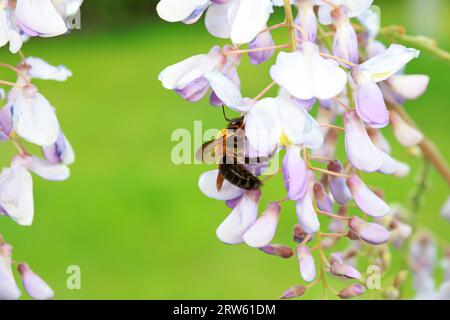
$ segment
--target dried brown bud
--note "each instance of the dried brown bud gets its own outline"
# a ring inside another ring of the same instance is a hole
[[[262,251],[268,254],[277,256],[285,259],[289,258],[294,255],[294,254],[293,250],[289,247],[282,245],[273,244],[273,245],[270,244],[260,248],[258,248]]]
[[[294,241],[298,243],[302,243],[308,234],[303,230],[299,224],[297,224],[294,226],[293,233]]]

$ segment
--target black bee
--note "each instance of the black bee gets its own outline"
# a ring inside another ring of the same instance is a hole
[[[244,130],[245,126],[243,117],[232,119],[227,119],[224,113],[225,118],[228,122],[227,128],[221,130],[216,139],[207,142],[203,144],[196,154],[196,158],[206,163],[218,163],[219,173],[217,179],[217,189],[220,191],[223,185],[224,180],[228,181],[232,184],[243,189],[250,190],[259,189],[262,185],[262,181],[258,178],[245,167],[245,164],[255,164],[260,163],[261,159],[251,159],[244,156]]]

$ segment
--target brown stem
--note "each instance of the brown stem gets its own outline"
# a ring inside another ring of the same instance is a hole
[[[432,164],[445,180],[449,186],[450,184],[450,169],[446,161],[441,154],[433,142],[426,137],[424,137],[423,141],[418,145],[427,160]],[[390,104],[388,105],[389,109],[394,110],[407,122],[421,131],[417,125],[403,107]]]

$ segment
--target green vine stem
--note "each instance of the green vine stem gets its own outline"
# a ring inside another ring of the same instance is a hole
[[[380,35],[395,38],[396,40],[405,44],[413,45],[422,49],[426,50],[440,59],[450,62],[450,53],[445,50],[438,47],[436,40],[423,36],[414,36],[406,34],[406,29],[401,26],[394,25],[385,27],[380,30]]]

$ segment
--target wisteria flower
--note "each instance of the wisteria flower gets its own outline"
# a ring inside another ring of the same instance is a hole
[[[251,41],[264,29],[273,10],[274,3],[270,0],[185,0],[181,1],[175,0],[161,0],[157,6],[157,11],[160,17],[165,20],[171,22],[183,22],[188,24],[193,23],[199,20],[202,14],[206,11],[205,24],[208,31],[213,35],[220,38],[230,38],[233,43],[240,44],[247,43]]]
[[[295,22],[300,28],[303,32],[298,31],[297,35],[300,41],[306,41],[315,42],[317,35],[318,26],[317,25],[317,19],[314,11],[314,7],[316,3],[316,0],[297,0],[298,14],[295,20]]]
[[[289,92],[293,97],[303,100],[308,100],[313,98],[324,99],[329,99],[335,97],[343,91],[347,81],[347,76],[343,70],[339,68],[338,64],[334,61],[325,59],[320,56],[319,46],[311,42],[304,42],[301,46],[301,51],[290,53],[281,52],[278,56],[276,63],[270,70],[271,76],[274,81]]]
[[[32,78],[37,79],[48,80],[61,81],[65,81],[72,76],[72,72],[63,65],[55,67],[49,64],[45,61],[39,58],[33,57],[29,57],[24,60],[23,66],[26,70],[27,74]]]
[[[12,257],[12,247],[8,244],[4,243],[2,238],[0,236],[0,300],[17,300],[22,295],[15,281],[12,271]]]
[[[18,268],[22,281],[23,285],[26,291],[29,296],[36,300],[46,300],[53,299],[54,295],[53,290],[49,287],[47,283],[41,279],[38,275],[31,270],[27,264],[23,263],[18,266]]]
[[[58,138],[60,130],[59,124],[54,109],[43,95],[38,92],[35,86],[30,85],[22,89],[17,89],[12,95],[13,126],[16,133],[23,138],[32,143],[42,146],[48,146],[54,144]]]
[[[1,211],[11,218],[20,225],[28,226],[32,224],[34,216],[33,184],[31,175],[27,169],[20,165],[13,165],[8,168],[4,168],[0,176],[0,205]]]
[[[398,45],[391,45],[387,50],[361,64],[353,69],[352,74],[353,78],[357,84],[357,109],[358,115],[365,123],[374,128],[381,128],[386,126],[389,122],[389,113],[386,106],[382,92],[377,83],[388,79],[400,70],[406,64],[413,59],[418,57],[420,53],[418,50]]]
[[[15,11],[15,18],[17,23],[24,32],[31,36],[50,37],[60,36],[68,31],[65,21],[59,13],[51,0],[17,0]]]
[[[0,47],[2,47],[9,43],[9,49],[11,53],[17,53],[21,49],[22,45],[22,37],[18,28],[14,21],[14,12],[9,0],[1,0],[0,3]]]
[[[356,33],[350,21],[350,18],[357,17],[363,14],[372,4],[373,0],[333,0],[332,2],[333,6],[328,3],[323,2],[319,0],[319,19],[322,24],[328,25],[332,23],[336,26],[336,33],[334,38],[333,53],[337,56],[346,60],[352,63],[358,63],[358,59],[359,55],[358,50],[358,42]]]
[[[310,116],[306,110],[297,106],[291,101],[282,97],[275,98],[266,98],[257,102],[245,116],[245,122],[246,126],[245,133],[250,145],[261,156],[267,156],[273,154],[280,146],[304,146],[311,149],[318,149],[323,143],[323,135],[317,122]]]

